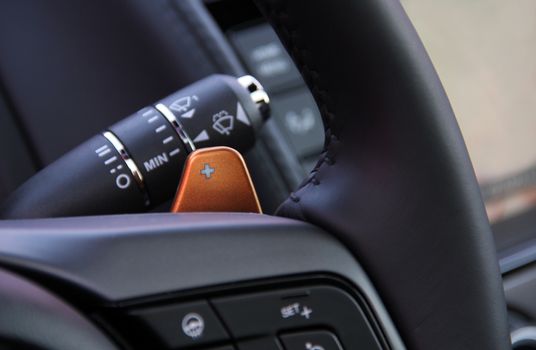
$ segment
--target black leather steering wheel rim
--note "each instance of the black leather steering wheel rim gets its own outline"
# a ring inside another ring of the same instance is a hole
[[[432,64],[400,3],[392,0],[327,1],[257,0],[258,5],[272,24],[302,73],[321,110],[326,128],[325,150],[316,168],[301,186],[279,209],[279,214],[313,223],[336,235],[350,247],[370,275],[409,348],[416,349],[509,349],[505,305],[492,237],[472,167],[450,105]]]

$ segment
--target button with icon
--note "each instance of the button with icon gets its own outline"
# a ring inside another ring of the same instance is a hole
[[[308,332],[304,332],[282,335],[280,338],[286,350],[342,350],[342,347],[336,336],[332,333],[328,331],[310,331]]]
[[[169,348],[178,348],[196,345],[203,345],[228,340],[229,336],[213,311],[206,301],[200,301],[198,302],[141,309],[131,312],[131,315],[135,317],[148,326],[163,342]]]
[[[375,336],[373,331],[358,303],[345,291],[333,286],[320,285],[297,288],[283,289],[239,295],[227,296],[212,299],[211,303],[231,334],[236,339],[276,336],[283,334],[295,335],[305,329],[336,330],[337,337],[347,349],[372,350],[378,350],[382,348]],[[308,337],[300,338],[300,347],[291,349],[310,350],[326,350],[337,349],[329,339],[334,339],[322,330],[322,337]],[[291,350],[284,344],[285,350]]]

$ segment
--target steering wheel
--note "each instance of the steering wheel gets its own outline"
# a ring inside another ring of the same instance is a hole
[[[231,285],[244,282],[311,273],[336,274],[355,284],[379,327],[384,348],[435,349],[509,349],[505,302],[492,237],[470,161],[445,92],[416,33],[398,1],[388,0],[332,1],[257,0],[258,5],[273,26],[304,77],[322,113],[326,131],[325,147],[315,169],[297,190],[281,205],[276,217],[238,214],[156,214],[0,222],[0,259],[2,266],[15,272],[1,272],[0,305],[12,305],[0,314],[0,336],[48,348],[115,348],[110,336],[83,316],[87,309],[72,292],[57,298],[63,288],[90,296],[89,305],[105,300],[108,306],[122,306],[122,302],[187,290],[193,292],[217,285]],[[69,330],[70,337],[42,337],[45,329],[56,335],[61,328]],[[28,292],[17,295],[13,284]]]

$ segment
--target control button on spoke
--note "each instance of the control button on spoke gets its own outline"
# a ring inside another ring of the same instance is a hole
[[[342,345],[348,349],[377,350],[381,348],[361,307],[350,295],[341,289],[329,286],[311,286],[311,287],[287,289],[226,297],[210,300],[235,339],[276,336],[282,333],[287,333],[306,328],[323,329],[335,329]],[[314,338],[311,342],[311,349],[306,349],[304,344],[303,350],[322,350],[314,348]]]
[[[204,301],[178,305],[171,305],[144,309],[131,312],[131,315],[135,317],[155,332],[160,339],[170,348],[176,348],[202,344],[206,344],[228,340],[228,335],[209,305]]]
[[[327,331],[312,331],[310,332],[306,332],[287,334],[280,337],[284,345],[286,350],[342,350],[342,347],[335,335]]]

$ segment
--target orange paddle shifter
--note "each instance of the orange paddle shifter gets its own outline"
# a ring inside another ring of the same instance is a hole
[[[191,153],[186,161],[179,187],[172,206],[171,212],[243,212],[262,213],[257,195],[246,165],[240,153],[230,147],[211,147],[197,150]]]

